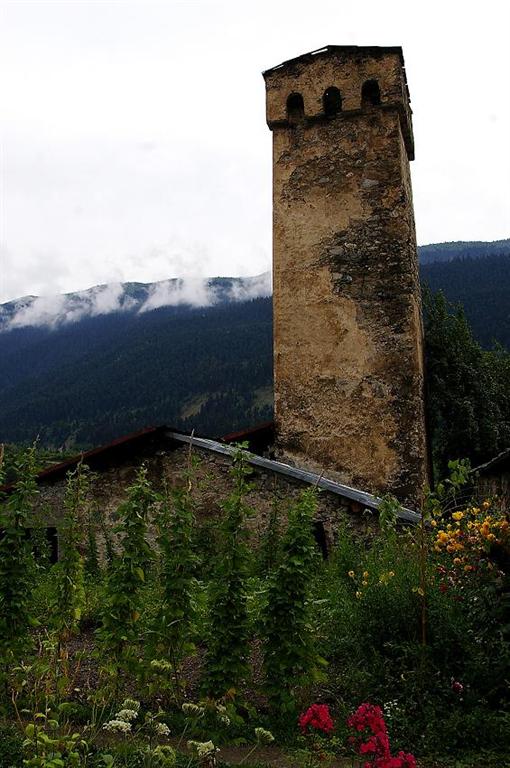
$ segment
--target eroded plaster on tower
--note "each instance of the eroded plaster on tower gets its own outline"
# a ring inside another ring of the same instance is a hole
[[[393,492],[402,500],[418,504],[427,475],[423,385],[421,306],[409,162],[414,156],[412,125],[402,49],[390,48],[329,46],[316,53],[307,54],[264,73],[267,93],[267,122],[273,133],[273,252],[275,407],[278,449],[287,459],[335,474],[342,481],[376,493]]]

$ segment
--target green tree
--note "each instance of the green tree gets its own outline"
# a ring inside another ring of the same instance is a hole
[[[36,454],[35,445],[17,455],[12,465],[14,480],[14,488],[6,497],[0,498],[0,527],[3,531],[3,535],[0,539],[0,662],[6,684],[9,667],[16,662],[30,644],[29,629],[34,622],[30,614],[29,605],[33,581],[33,562],[30,543],[27,535],[34,502],[38,491],[36,481]],[[0,459],[0,486],[2,481]]]
[[[321,660],[316,651],[311,623],[309,598],[314,569],[314,562],[317,555],[313,533],[313,521],[317,507],[317,491],[311,488],[303,492],[290,511],[287,529],[282,539],[280,563],[270,578],[267,593],[267,601],[262,618],[262,635],[264,642],[264,667],[267,691],[272,705],[283,710],[292,710],[294,706],[293,691],[296,685],[317,672]]]
[[[166,486],[161,502],[158,518],[158,542],[160,554],[160,568],[159,577],[162,587],[161,604],[154,623],[153,634],[156,641],[156,650],[172,663],[176,694],[179,698],[181,694],[179,667],[184,654],[192,650],[192,637],[196,610],[195,603],[195,590],[196,584],[195,573],[197,558],[193,551],[193,542],[195,518],[191,492],[192,484],[189,471],[185,488],[170,489]]]
[[[466,457],[475,465],[487,460],[507,446],[510,439],[510,397],[507,390],[510,380],[510,355],[501,348],[485,352],[474,338],[461,307],[452,307],[441,292],[433,294],[427,291],[424,294],[427,397],[427,408],[435,471],[439,477],[447,473],[448,461]]]
[[[149,512],[155,500],[155,495],[148,479],[146,466],[142,465],[137,473],[134,484],[127,489],[127,499],[119,508],[120,521],[115,530],[121,537],[120,552],[115,556],[107,580],[107,593],[103,608],[102,625],[99,631],[99,635],[107,651],[113,656],[116,674],[123,668],[130,668],[135,664],[137,656],[138,624],[142,609],[142,588],[145,583],[147,567],[151,559],[151,550],[146,537]]]
[[[84,559],[81,551],[84,547],[84,534],[85,520],[90,502],[90,480],[87,468],[80,461],[75,470],[68,473],[64,505],[64,514],[60,532],[60,559],[56,570],[57,584],[54,612],[60,646],[65,646],[69,638],[78,628],[85,600],[84,579]]]
[[[248,549],[246,543],[246,517],[251,511],[244,501],[250,488],[247,478],[251,471],[246,462],[245,444],[241,444],[234,455],[231,473],[234,481],[234,491],[222,505],[224,516],[221,526],[222,549],[219,554],[210,591],[210,627],[206,660],[206,688],[208,693],[218,698],[230,690],[235,690],[246,676],[248,669],[248,656],[249,624],[247,608]]]

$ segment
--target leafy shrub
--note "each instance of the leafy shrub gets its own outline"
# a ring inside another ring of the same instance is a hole
[[[288,526],[282,541],[280,560],[269,581],[266,607],[263,613],[261,630],[264,643],[264,668],[267,690],[273,704],[284,710],[292,710],[295,706],[293,690],[306,677],[315,674],[321,660],[314,643],[311,629],[309,600],[311,591],[313,568],[316,556],[312,525],[317,506],[317,495],[315,489],[308,489],[302,493],[298,501],[290,510]]]
[[[10,725],[4,724],[0,724],[0,765],[3,768],[22,768],[23,764],[22,737],[17,729]]]
[[[246,477],[251,473],[242,444],[235,453],[231,472],[234,483],[234,491],[222,505],[224,516],[221,526],[222,536],[222,547],[217,560],[214,577],[210,589],[210,623],[206,664],[206,678],[205,687],[208,694],[218,698],[230,690],[235,690],[248,674],[248,652],[249,626],[247,604],[248,552],[246,541],[245,519],[251,510],[245,503],[245,497],[250,487]]]

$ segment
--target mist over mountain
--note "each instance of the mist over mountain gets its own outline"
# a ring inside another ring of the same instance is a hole
[[[39,435],[42,445],[90,447],[151,424],[166,424],[215,436],[272,418],[272,308],[270,274],[255,277],[196,280],[168,280],[151,284],[131,283],[106,285],[56,297],[27,297],[0,305],[0,441],[27,442]],[[464,251],[461,243],[426,246],[420,249],[422,281],[435,290],[442,289],[451,301],[461,301],[477,338],[488,348],[495,340],[510,348],[510,240],[472,245]]]
[[[0,332],[27,327],[42,327],[55,328],[87,318],[117,313],[141,314],[165,307],[207,307],[229,302],[244,301],[271,295],[271,274],[267,272],[253,277],[231,278],[177,278],[151,283],[117,283],[95,286],[89,289],[72,293],[41,297],[29,296],[0,305]]]

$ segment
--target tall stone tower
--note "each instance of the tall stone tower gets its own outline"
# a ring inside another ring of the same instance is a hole
[[[398,47],[329,46],[286,62],[264,73],[267,95],[267,122],[273,134],[273,266],[275,413],[278,452],[285,458],[337,477],[340,481],[375,493],[392,492],[403,501],[418,505],[428,473],[424,415],[421,306],[409,162],[414,156],[412,124],[402,49]]]

